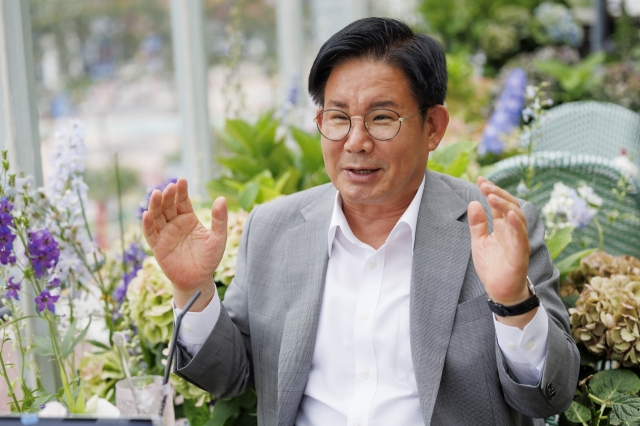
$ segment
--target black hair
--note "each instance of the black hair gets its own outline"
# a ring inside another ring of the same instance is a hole
[[[324,104],[324,93],[326,84],[333,68],[338,65],[354,59],[371,59],[381,61],[396,67],[403,72],[408,80],[411,92],[420,109],[444,104],[447,87],[447,78],[446,60],[443,48],[438,41],[426,35],[414,33],[408,25],[401,21],[387,18],[365,18],[353,22],[332,36],[321,48],[314,62],[309,75],[308,90],[314,102],[321,108]],[[422,111],[423,119],[427,111]]]

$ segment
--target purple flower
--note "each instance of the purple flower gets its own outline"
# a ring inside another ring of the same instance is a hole
[[[9,278],[6,285],[6,291],[7,289],[6,295],[8,299],[14,298],[17,302],[19,300],[18,291],[20,291],[21,287],[20,286],[20,282],[14,282],[14,277],[9,277]]]
[[[127,290],[129,284],[137,274],[137,273],[142,267],[142,263],[147,256],[146,252],[144,251],[139,243],[134,242],[125,250],[124,257],[124,262],[126,265],[126,269],[128,272],[122,274],[122,280],[114,291],[113,296],[119,303],[123,303]]]
[[[12,254],[13,244],[12,244],[16,237],[16,235],[12,233],[8,226],[0,226],[0,263],[4,265],[11,264],[15,264],[17,258]]]
[[[490,118],[482,136],[482,140],[478,147],[479,154],[483,155],[489,152],[496,154],[501,153],[504,149],[503,136],[511,134],[520,122],[524,101],[527,79],[525,71],[519,68],[515,68],[509,74],[506,79],[504,89],[499,98],[495,109]]]
[[[46,287],[48,290],[59,288],[60,284],[60,279],[56,277],[56,278],[51,279],[47,284]]]
[[[45,275],[48,269],[55,267],[59,259],[60,252],[58,244],[48,230],[43,229],[36,231],[28,231],[28,245],[29,255],[36,277],[40,278]]]
[[[145,198],[145,199],[138,208],[137,215],[138,218],[142,218],[143,213],[148,210],[149,201],[152,193],[155,189],[162,191],[171,183],[177,183],[177,178],[171,178],[165,182],[149,189]]]
[[[573,204],[571,212],[568,214],[568,218],[572,225],[574,225],[577,229],[581,229],[587,226],[593,218],[593,214],[590,212],[589,207],[587,203],[583,198],[579,197],[574,189],[570,196],[573,198]]]
[[[46,309],[53,313],[55,310],[54,303],[59,299],[59,295],[51,295],[48,290],[44,289],[41,294],[34,299],[37,305],[38,312],[42,312],[45,308]]]
[[[11,214],[12,208],[13,210],[13,205],[9,202],[8,198],[2,198],[0,201],[0,227],[4,227],[13,226],[13,218]]]

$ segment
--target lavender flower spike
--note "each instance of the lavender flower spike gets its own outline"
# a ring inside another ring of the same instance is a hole
[[[20,282],[14,282],[14,277],[9,277],[6,287],[7,292],[6,293],[6,297],[9,299],[13,298],[17,301],[19,300],[18,291],[20,291],[21,287],[20,286]]]
[[[55,309],[54,303],[59,299],[59,295],[51,295],[48,290],[44,289],[41,294],[34,299],[35,303],[36,303],[38,312],[42,312],[45,308],[51,312],[54,313]]]

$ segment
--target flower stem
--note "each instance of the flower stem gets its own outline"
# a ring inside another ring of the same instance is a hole
[[[602,250],[604,249],[604,232],[602,227],[600,223],[595,216],[593,219],[594,224],[596,227],[598,234],[599,245],[599,249]]]
[[[22,412],[22,409],[19,404],[17,400],[10,380],[6,369],[6,365],[3,358],[2,354],[2,350],[0,350],[0,364],[2,368],[2,374],[5,379],[6,384],[8,389],[8,394],[13,400],[15,407],[18,412]],[[4,335],[3,337],[3,341],[0,349],[3,349],[4,345]]]
[[[52,345],[54,352],[54,356],[60,372],[63,385],[64,392],[68,401],[67,405],[72,413],[74,412],[75,406],[73,398],[68,379],[66,375],[66,371],[60,350],[58,346],[58,336],[54,328],[52,323],[53,319],[50,317],[51,313],[46,313],[45,316],[49,327]]]

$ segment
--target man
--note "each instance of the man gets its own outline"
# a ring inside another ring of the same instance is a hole
[[[444,104],[447,80],[444,52],[438,43],[395,20],[374,18],[354,22],[328,40],[318,54],[309,77],[309,91],[319,107],[317,120],[327,172],[332,183],[256,207],[246,222],[238,257],[237,274],[221,305],[211,277],[225,250],[226,206],[222,197],[213,202],[211,230],[206,230],[195,217],[188,198],[186,180],[153,193],[143,221],[144,233],[163,271],[173,283],[175,308],[181,309],[197,289],[204,293],[183,320],[176,373],[219,397],[238,395],[252,382],[258,392],[258,420],[260,425],[519,425],[544,424],[540,419],[565,410],[573,397],[580,358],[569,332],[567,314],[556,293],[558,277],[543,241],[543,228],[533,205],[519,201],[481,177],[476,185],[425,170],[429,152],[438,146],[449,120]]]

